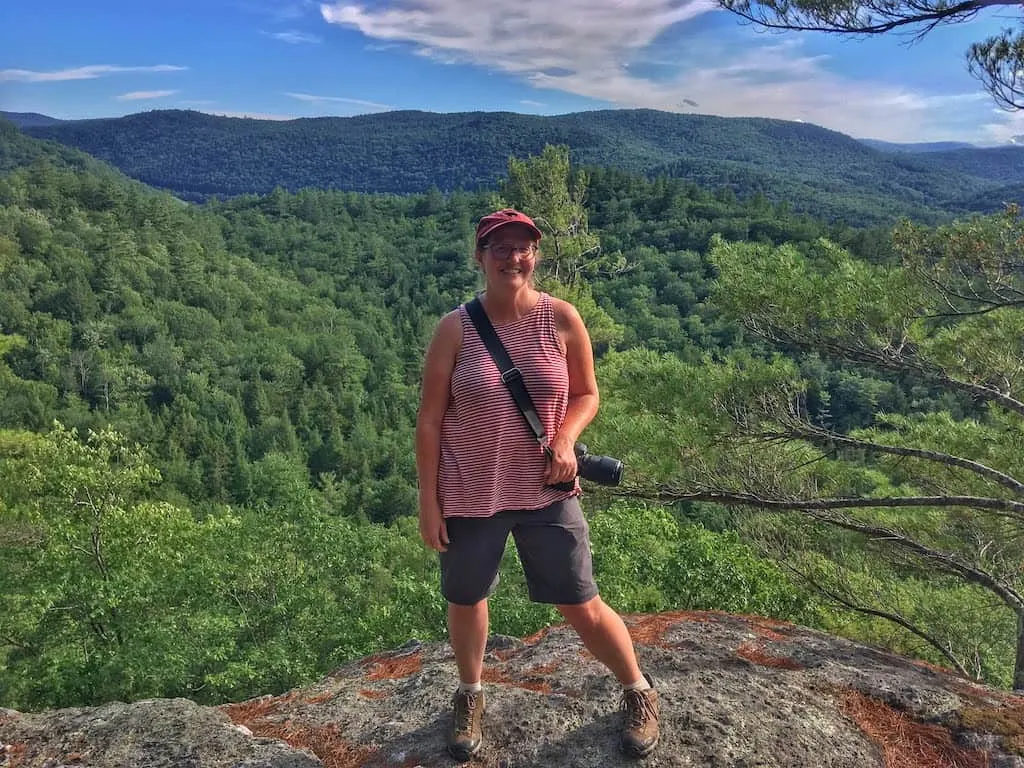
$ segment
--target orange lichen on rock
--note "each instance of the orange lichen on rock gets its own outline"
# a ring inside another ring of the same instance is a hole
[[[222,705],[218,708],[225,713],[233,722],[248,726],[249,721],[256,721],[261,720],[277,712],[281,705],[290,702],[296,698],[297,693],[293,691],[280,696],[267,696],[247,701]]]
[[[544,638],[553,627],[546,627],[524,638],[523,641],[526,645],[534,645]]]
[[[337,694],[331,691],[325,691],[325,692],[305,698],[304,701],[311,704],[318,704],[326,702],[334,698]]]
[[[862,731],[879,746],[886,768],[987,768],[989,760],[983,751],[966,749],[955,744],[949,730],[940,726],[922,723],[880,701],[868,697],[858,691],[843,691],[839,698],[841,710],[857,724]]]
[[[365,677],[370,680],[399,679],[408,677],[421,671],[422,667],[422,656],[420,652],[417,652],[398,656],[382,655],[370,657],[366,663],[370,668]]]
[[[759,616],[747,615],[743,617],[759,636],[763,638],[778,641],[785,640],[792,632],[794,625],[788,622]]]
[[[666,646],[665,635],[677,623],[684,620],[703,622],[712,621],[713,618],[703,614],[685,611],[676,611],[657,614],[637,614],[624,617],[630,634],[635,643],[651,646]]]
[[[8,768],[19,768],[23,763],[25,753],[28,747],[23,743],[10,744],[6,746],[6,750],[0,750],[0,757],[5,757],[7,762],[0,762]]]
[[[281,740],[293,747],[307,749],[319,758],[325,768],[360,768],[366,765],[376,750],[353,745],[341,738],[337,726],[302,726],[290,722],[283,724],[263,722],[245,723],[256,736]]]
[[[552,661],[545,664],[534,665],[528,669],[528,673],[532,675],[547,675],[555,672],[558,668],[558,664]]]
[[[492,667],[485,667],[482,674],[482,682],[499,683],[509,685],[523,689],[541,693],[551,693],[553,690],[550,684],[546,681],[541,679],[525,678],[516,678],[512,677],[506,673]]]
[[[801,670],[806,667],[793,659],[771,653],[763,648],[760,644],[749,641],[744,641],[737,650],[737,655],[751,662],[762,666],[792,670]]]

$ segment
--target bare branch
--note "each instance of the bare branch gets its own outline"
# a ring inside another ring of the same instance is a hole
[[[991,574],[971,564],[954,554],[936,550],[892,529],[867,524],[845,517],[825,515],[815,511],[807,511],[808,515],[822,522],[847,530],[856,532],[891,543],[903,550],[919,557],[944,570],[987,589],[996,595],[1019,616],[1024,609],[1024,598],[1013,588]]]
[[[956,506],[1023,511],[1024,503],[998,499],[948,496],[938,497],[826,498],[803,500],[759,497],[753,494],[713,490],[686,492],[663,487],[651,489],[627,489],[612,491],[613,495],[659,501],[665,503],[704,501],[769,510],[779,510],[799,512],[821,522],[868,536],[876,540],[888,542],[902,550],[928,561],[934,566],[990,590],[1017,614],[1024,614],[1024,598],[1003,581],[954,555],[931,548],[895,530],[869,524],[841,515],[827,514],[829,510],[878,507],[913,507]]]
[[[975,461],[936,451],[897,446],[856,439],[843,434],[820,428],[805,422],[799,422],[781,432],[764,434],[766,438],[774,439],[785,438],[798,438],[819,444],[828,443],[881,453],[918,458],[964,469],[979,475],[1013,491],[1019,495],[1024,496],[1024,484],[1009,475]]]
[[[879,610],[858,604],[847,598],[827,588],[808,574],[783,561],[782,565],[801,579],[807,582],[812,588],[831,600],[854,612],[883,619],[899,626],[921,639],[939,653],[962,675],[967,678],[976,679],[969,674],[961,662],[938,640],[897,613]]]
[[[999,303],[991,303],[987,306],[974,310],[965,310],[953,307],[951,311],[947,312],[922,315],[925,319],[977,316],[981,316],[1005,307],[1014,308],[1024,307],[1024,300],[1018,300]]]
[[[870,508],[948,507],[960,507],[1013,513],[1017,519],[1024,519],[1024,502],[986,497],[943,495],[939,496],[869,497],[798,499],[766,498],[755,494],[720,490],[705,490],[689,491],[663,486],[658,488],[646,489],[634,488],[611,492],[615,495],[642,498],[668,503],[687,502],[716,502],[726,504],[735,504],[766,509],[801,511],[808,512],[841,509]]]
[[[881,370],[913,373],[925,379],[939,383],[968,394],[978,399],[993,402],[1024,417],[1024,403],[992,386],[961,380],[950,375],[942,369],[910,356],[914,351],[904,349],[903,345],[893,348],[874,348],[862,343],[838,340],[816,335],[811,332],[801,334],[797,331],[791,331],[772,324],[762,325],[754,318],[748,318],[744,324],[752,331],[771,341],[796,345],[805,349],[817,349],[834,358],[865,364]]]
[[[35,646],[25,644],[12,637],[5,635],[0,635],[0,645],[7,645],[34,654],[38,652]]]

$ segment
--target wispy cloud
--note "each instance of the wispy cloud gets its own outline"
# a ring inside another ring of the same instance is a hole
[[[718,8],[714,0],[520,0],[513,6],[466,0],[390,0],[368,4],[321,4],[321,16],[329,23],[355,29],[378,43],[402,43],[439,62],[469,63],[518,76],[536,88],[562,91],[622,107],[640,107],[731,116],[761,116],[815,123],[855,136],[920,141],[949,137],[952,124],[964,131],[963,108],[980,97],[978,93],[935,95],[888,83],[841,76],[832,70],[827,56],[806,54],[802,38],[760,35],[737,24],[705,34],[689,29],[687,23]],[[666,40],[681,38],[665,56]]]
[[[526,99],[519,101],[522,105],[533,108],[541,108],[546,106],[543,102],[532,100]]]
[[[156,90],[152,91],[137,91],[121,94],[115,97],[118,101],[130,101],[139,100],[158,99],[167,97],[175,94],[179,91],[173,90]]]
[[[270,37],[291,44],[317,44],[322,42],[322,38],[315,35],[292,30],[279,32],[267,33]]]
[[[385,111],[394,110],[393,106],[370,101],[343,97],[315,95],[302,93],[288,92],[284,94],[298,100],[313,104],[321,105],[330,104],[342,104],[374,111]]]
[[[189,67],[172,65],[137,66],[89,65],[82,67],[44,72],[20,69],[8,69],[0,70],[0,81],[37,83],[42,82],[55,82],[91,79],[124,73],[144,73],[185,71]]]

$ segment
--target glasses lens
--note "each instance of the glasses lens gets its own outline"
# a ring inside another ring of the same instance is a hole
[[[499,259],[506,259],[515,253],[521,253],[528,256],[534,253],[534,245],[520,245],[498,244],[490,247],[490,251]]]

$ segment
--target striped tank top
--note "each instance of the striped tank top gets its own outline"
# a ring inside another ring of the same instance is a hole
[[[543,476],[548,461],[503,381],[498,370],[463,304],[459,308],[462,330],[462,342],[451,377],[450,398],[442,424],[438,491],[443,517],[487,517],[503,510],[537,510],[580,492],[578,482],[574,491],[564,491],[545,486]],[[532,310],[516,321],[495,326],[496,333],[521,374],[549,438],[555,436],[566,414],[569,386],[567,365],[557,330],[551,296],[543,292]]]

